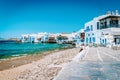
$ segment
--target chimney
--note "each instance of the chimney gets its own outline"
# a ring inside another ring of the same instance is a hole
[[[120,15],[119,14],[118,10],[116,10],[116,16]]]
[[[112,10],[112,15],[116,15],[115,14]]]
[[[107,13],[108,16],[112,14],[111,13],[109,10]]]

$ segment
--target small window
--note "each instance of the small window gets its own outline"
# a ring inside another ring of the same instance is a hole
[[[97,22],[97,29],[99,29],[99,22]]]
[[[90,36],[90,34],[87,35]]]
[[[91,25],[91,31],[93,31],[93,25]]]
[[[90,44],[92,40],[91,41],[91,36],[89,39]]]
[[[93,36],[92,41],[95,42],[95,37],[94,38]]]
[[[86,38],[86,43],[88,43],[88,38]]]

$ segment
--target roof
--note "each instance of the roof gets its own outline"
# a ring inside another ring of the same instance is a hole
[[[120,18],[120,15],[116,16],[117,15],[110,15],[105,17],[104,17],[99,20],[101,20],[109,18]]]

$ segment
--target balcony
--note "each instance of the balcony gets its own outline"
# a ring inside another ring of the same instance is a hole
[[[106,25],[100,26],[100,29],[113,28],[120,28],[120,24],[110,24]]]

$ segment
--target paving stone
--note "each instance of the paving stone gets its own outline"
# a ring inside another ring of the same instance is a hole
[[[72,62],[68,64],[65,68],[64,70],[63,68],[60,74],[59,73],[56,79],[53,80],[120,80],[120,62],[109,56],[103,54],[102,52],[107,52],[107,50],[109,54],[115,57],[115,56],[113,55],[117,55],[116,52],[116,51],[111,50],[107,48],[101,48],[97,47],[99,48],[90,48],[88,53],[86,57],[84,59],[79,62]],[[98,54],[100,55],[98,58],[97,52],[96,54],[97,50],[99,50],[100,53]],[[99,61],[100,56],[103,60],[103,63],[100,59]],[[117,57],[116,58],[120,59],[119,58],[118,55]],[[66,75],[67,77],[64,76]],[[120,51],[119,52],[120,54]]]

